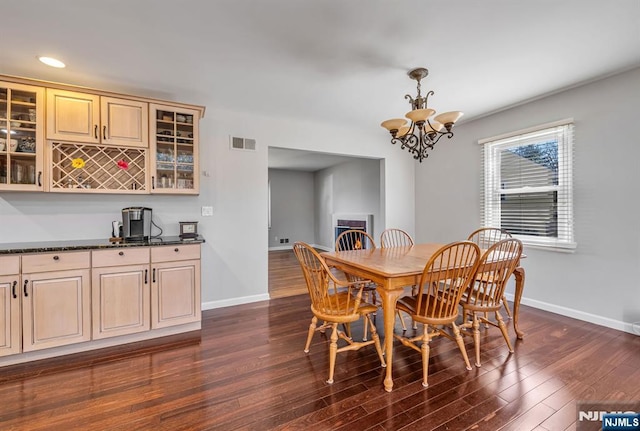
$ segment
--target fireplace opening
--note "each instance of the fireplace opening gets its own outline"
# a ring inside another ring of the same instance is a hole
[[[356,230],[371,234],[372,224],[372,215],[334,215],[334,242],[336,241],[339,235],[348,230]],[[358,239],[356,234],[352,233],[350,238],[345,238],[345,244],[350,244],[344,249],[364,249],[372,247],[366,240],[364,243]]]

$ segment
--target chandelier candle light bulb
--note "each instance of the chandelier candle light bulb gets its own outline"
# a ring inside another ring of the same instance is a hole
[[[392,119],[382,122],[381,126],[387,129],[392,136],[391,144],[401,143],[401,149],[406,149],[413,154],[414,159],[421,161],[428,156],[427,150],[432,149],[442,136],[453,137],[452,129],[454,124],[464,113],[457,111],[445,112],[429,120],[437,111],[427,107],[428,96],[435,94],[431,90],[423,97],[421,93],[421,85],[420,81],[428,75],[428,70],[424,68],[417,68],[408,72],[409,77],[417,82],[417,94],[415,98],[407,94],[405,98],[410,102],[412,110],[405,115],[410,121],[409,125],[405,119]]]

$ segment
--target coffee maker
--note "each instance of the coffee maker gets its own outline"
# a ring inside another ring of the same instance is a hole
[[[123,240],[128,241],[143,241],[151,238],[152,212],[151,208],[141,207],[122,208],[122,232]]]

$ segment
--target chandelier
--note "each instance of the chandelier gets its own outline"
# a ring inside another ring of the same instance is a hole
[[[444,136],[453,137],[452,126],[464,113],[457,111],[446,112],[435,117],[431,120],[429,119],[436,111],[427,107],[428,96],[435,94],[430,90],[425,96],[421,96],[421,85],[420,81],[428,75],[428,70],[424,68],[417,68],[407,72],[410,78],[417,81],[417,96],[413,98],[407,94],[404,98],[409,100],[412,110],[405,115],[410,121],[409,126],[406,119],[392,119],[382,122],[381,126],[389,130],[392,137],[391,144],[401,143],[401,149],[407,149],[415,159],[421,161],[428,156],[427,149],[433,149],[436,143]]]

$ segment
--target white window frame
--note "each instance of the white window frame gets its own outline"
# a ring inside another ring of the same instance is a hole
[[[573,119],[567,119],[481,140],[478,143],[483,145],[483,175],[481,200],[482,204],[482,225],[488,227],[496,227],[501,228],[501,194],[520,194],[556,191],[558,195],[558,201],[563,203],[562,210],[558,211],[557,227],[558,237],[513,234],[526,245],[561,251],[573,251],[576,247],[573,229],[574,224],[573,213]],[[547,140],[551,136],[558,137],[558,185],[536,186],[527,186],[519,188],[503,189],[500,174],[500,153],[508,148],[516,148]]]

